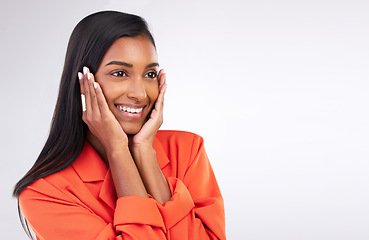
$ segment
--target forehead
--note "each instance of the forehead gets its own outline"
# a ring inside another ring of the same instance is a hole
[[[150,63],[157,62],[157,55],[156,50],[154,46],[150,40],[146,37],[142,36],[135,37],[122,37],[114,41],[114,42],[109,48],[105,54],[100,65],[104,65],[111,61],[122,61],[133,64],[133,65],[138,64],[146,64]]]

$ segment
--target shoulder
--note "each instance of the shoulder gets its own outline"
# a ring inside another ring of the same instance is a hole
[[[169,142],[173,143],[186,144],[191,144],[195,141],[203,141],[202,137],[194,133],[185,131],[173,130],[159,130],[157,133],[156,137],[158,138],[161,143]]]
[[[185,131],[171,130],[159,130],[157,133],[156,138],[159,140],[160,144],[166,153],[173,155],[174,152],[184,157],[188,157],[188,158],[192,159],[200,149],[204,147],[203,141],[202,137],[194,133]]]
[[[29,217],[33,214],[35,209],[42,207],[43,202],[56,200],[60,202],[71,202],[74,197],[67,195],[67,189],[71,184],[69,180],[69,176],[73,175],[73,171],[71,165],[65,169],[61,171],[39,179],[33,182],[25,188],[22,192],[19,197],[19,203],[25,216]]]
[[[47,195],[52,196],[50,195],[56,196],[63,195],[63,192],[71,185],[70,178],[74,175],[76,175],[72,167],[68,166],[67,168],[58,172],[42,178],[38,179],[25,188],[18,198],[23,199],[34,196],[40,194]]]

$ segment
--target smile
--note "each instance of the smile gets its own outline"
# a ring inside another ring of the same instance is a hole
[[[147,106],[145,105],[137,106],[125,104],[116,104],[115,106],[116,108],[119,112],[121,117],[122,117],[126,120],[131,121],[131,120],[135,121],[140,119],[144,116],[144,112],[143,109]]]
[[[117,106],[120,111],[122,111],[130,113],[139,113],[144,109],[142,108],[132,108],[124,106]]]

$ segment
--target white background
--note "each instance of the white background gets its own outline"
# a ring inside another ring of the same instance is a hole
[[[0,225],[1,239],[26,239],[17,217],[16,200],[11,197],[12,187],[32,165],[46,140],[55,103],[68,39],[75,25],[84,17],[93,12],[109,9],[138,14],[147,20],[157,43],[160,64],[168,73],[168,90],[166,96],[164,129],[179,129],[198,133],[204,137],[207,151],[214,169],[225,200],[227,239],[283,240],[308,239],[360,240],[369,239],[369,73],[369,0],[303,0],[191,1],[130,1],[126,0],[104,1],[7,1],[1,0],[0,12],[1,96],[1,165],[0,182],[1,192]]]

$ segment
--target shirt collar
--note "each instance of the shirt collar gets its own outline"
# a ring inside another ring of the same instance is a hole
[[[83,149],[80,155],[79,156],[72,164],[73,167],[81,179],[85,182],[103,181],[105,178],[106,174],[108,170],[108,166],[106,164],[100,156],[90,144],[86,141]]]
[[[90,144],[86,141],[83,149],[79,157],[71,164],[81,179],[85,182],[104,181],[106,176],[109,169],[105,162]],[[155,149],[158,162],[161,169],[163,169],[169,162],[167,155],[161,143],[156,136],[153,142],[153,148]]]
[[[161,169],[162,169],[170,162],[161,142],[160,141],[157,137],[155,137],[153,143],[153,148],[154,148],[156,152],[157,160]]]

